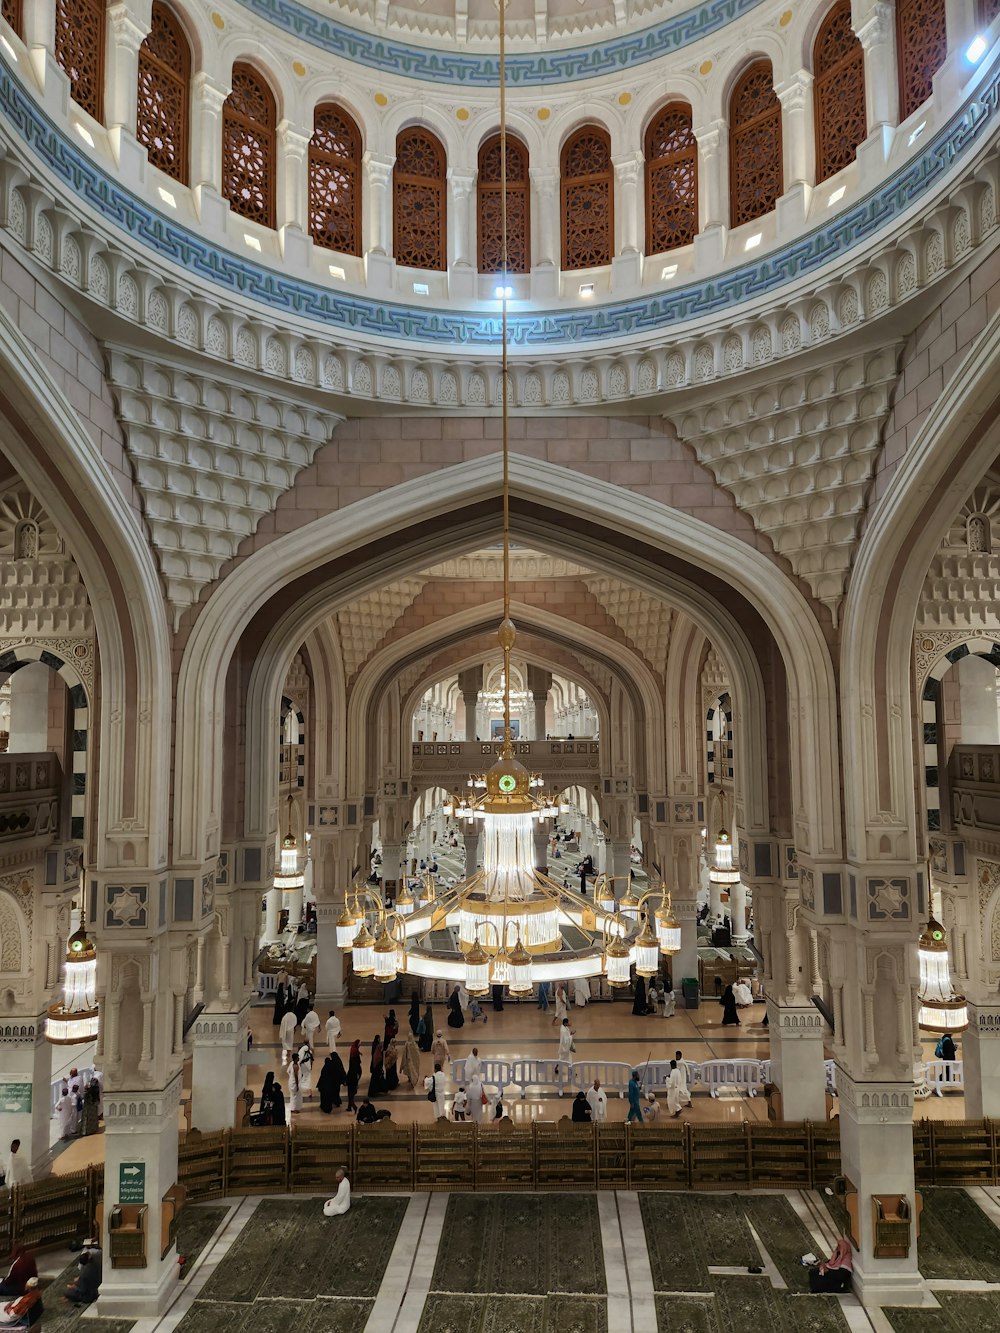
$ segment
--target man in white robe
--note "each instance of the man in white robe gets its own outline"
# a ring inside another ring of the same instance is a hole
[[[4,1166],[5,1184],[8,1190],[18,1186],[32,1183],[32,1175],[30,1165],[26,1157],[20,1152],[21,1144],[20,1139],[14,1139],[10,1145],[10,1152]]]
[[[559,1028],[558,1065],[556,1079],[560,1097],[570,1077],[572,1056],[574,1049],[573,1039],[575,1034],[569,1023],[568,1018],[564,1018]]]
[[[678,1049],[675,1053],[675,1060],[682,1083],[682,1093],[681,1100],[683,1105],[689,1105],[691,1099],[688,1084],[688,1070],[681,1051]]]
[[[482,1062],[479,1057],[478,1047],[473,1047],[470,1055],[466,1057],[464,1067],[464,1074],[467,1084],[476,1078],[481,1076],[482,1070]]]
[[[589,981],[585,978],[578,978],[574,980],[574,1004],[578,1007],[585,1007],[591,998],[591,994]]]
[[[301,1023],[303,1038],[312,1051],[315,1046],[315,1041],[321,1022],[320,1017],[313,1006],[306,1014]]]
[[[56,1107],[60,1123],[60,1139],[68,1139],[76,1135],[78,1126],[77,1093],[68,1087],[65,1081],[62,1086],[62,1092]]]
[[[676,1060],[671,1060],[670,1065],[671,1070],[667,1084],[667,1104],[670,1115],[674,1118],[679,1116],[684,1106],[690,1103],[690,1095],[687,1090],[686,1080]]]
[[[336,1174],[337,1190],[335,1196],[327,1200],[324,1204],[324,1216],[331,1217],[343,1215],[351,1208],[351,1193],[349,1181],[345,1172],[345,1168],[341,1167]]]
[[[313,1056],[312,1050],[307,1042],[303,1042],[298,1052],[300,1090],[303,1096],[311,1099],[312,1092]]]
[[[477,1074],[474,1078],[468,1080],[468,1108],[471,1119],[478,1123],[484,1120],[488,1107],[483,1101],[484,1091],[481,1076]]]
[[[745,979],[740,979],[734,985],[733,992],[737,1007],[749,1007],[753,1002],[753,997],[751,989]]]
[[[294,1010],[290,1009],[283,1015],[279,1027],[279,1036],[282,1048],[282,1064],[287,1064],[295,1046],[295,1030],[297,1026],[297,1018]]]
[[[607,1096],[600,1083],[599,1079],[595,1079],[591,1088],[587,1090],[586,1099],[591,1110],[592,1123],[599,1123],[605,1121],[607,1117]]]
[[[336,1043],[341,1033],[342,1027],[341,1022],[336,1015],[334,1010],[331,1010],[325,1026],[326,1038],[330,1055],[336,1054]]]
[[[446,1118],[446,1079],[439,1063],[436,1063],[433,1074],[424,1079],[424,1088],[429,1100],[433,1103],[435,1118]]]
[[[676,1007],[676,999],[674,991],[672,987],[672,982],[668,981],[665,985],[661,997],[661,1016],[666,1018],[674,1016]]]
[[[298,1059],[297,1055],[293,1054],[287,1068],[287,1076],[288,1096],[287,1107],[290,1112],[297,1112],[302,1110],[302,1092]]]

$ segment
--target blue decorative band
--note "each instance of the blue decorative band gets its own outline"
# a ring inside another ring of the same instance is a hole
[[[496,350],[501,334],[499,317],[473,315],[344,295],[237,257],[148,206],[77,149],[22,90],[5,61],[0,60],[0,121],[6,132],[19,135],[34,153],[70,190],[100,216],[154,253],[228,293],[235,293],[282,313],[311,320],[327,328],[416,343]],[[994,70],[989,81],[916,157],[853,207],[779,251],[733,269],[715,279],[647,297],[579,309],[556,309],[508,318],[510,345],[537,349],[663,332],[685,321],[718,314],[745,301],[775,291],[849,253],[911,209],[984,135],[995,119],[1000,95],[1000,70]]]
[[[442,84],[496,88],[499,80],[499,58],[469,53],[447,53],[430,46],[416,46],[367,33],[320,14],[297,0],[236,0],[258,18],[326,52],[382,72]],[[579,47],[524,55],[509,55],[506,60],[507,81],[510,86],[544,86],[601,77],[645,64],[685,47],[713,33],[759,6],[764,0],[710,0],[685,13],[632,34]]]

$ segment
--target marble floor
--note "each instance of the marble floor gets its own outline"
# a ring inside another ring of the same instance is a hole
[[[97,1310],[64,1312],[54,1300],[45,1327],[61,1333],[284,1333],[584,1333],[739,1333],[767,1327],[785,1333],[989,1333],[1000,1328],[1000,1190],[969,1189],[925,1191],[921,1269],[929,1290],[922,1308],[865,1311],[853,1296],[809,1296],[801,1254],[830,1252],[837,1234],[836,1216],[823,1195],[807,1191],[726,1193],[581,1193],[356,1195],[345,1218],[323,1218],[321,1197],[251,1197],[188,1208],[182,1233],[190,1262],[170,1309],[158,1319],[105,1320]],[[42,1272],[64,1282],[68,1255],[48,1255]]]

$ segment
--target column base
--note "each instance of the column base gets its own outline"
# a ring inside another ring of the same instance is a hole
[[[855,1252],[852,1291],[866,1308],[881,1306],[922,1307],[936,1307],[937,1304],[920,1275],[912,1272],[893,1274],[880,1271],[865,1275],[856,1250]]]
[[[768,997],[767,1008],[772,1080],[782,1092],[782,1120],[825,1122],[827,1118],[826,1085],[823,1039],[824,1020],[813,1005],[784,1005]]]
[[[141,1278],[148,1270],[132,1270],[134,1276],[126,1277],[123,1270],[113,1270],[115,1279],[113,1288],[109,1289],[106,1285],[110,1276],[106,1274],[96,1306],[97,1316],[103,1318],[147,1318],[161,1316],[174,1298],[179,1282],[179,1270],[177,1262],[176,1247],[172,1247],[162,1265],[162,1269],[152,1289]],[[124,1280],[118,1281],[120,1275]]]

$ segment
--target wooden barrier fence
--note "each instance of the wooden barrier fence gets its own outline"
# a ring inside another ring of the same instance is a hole
[[[345,1166],[355,1189],[365,1192],[452,1191],[763,1189],[823,1188],[841,1174],[839,1128],[836,1121],[824,1123],[655,1124],[629,1127],[620,1122],[585,1125],[563,1122],[415,1125],[384,1121],[370,1128],[342,1122],[315,1128],[230,1130],[204,1134],[193,1131],[180,1141],[178,1176],[190,1203],[231,1195],[278,1193],[321,1193],[332,1189],[338,1167]],[[0,1257],[18,1241],[40,1251],[91,1235],[103,1188],[103,1169],[95,1168],[0,1192]],[[916,1185],[1000,1185],[1000,1121],[923,1121],[913,1124]]]

